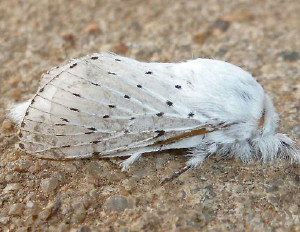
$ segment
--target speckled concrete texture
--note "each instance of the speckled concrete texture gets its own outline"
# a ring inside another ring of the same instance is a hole
[[[39,0],[1,0],[0,5],[0,140],[0,231],[121,231],[300,231],[300,168],[282,161],[263,166],[259,161],[245,164],[230,160],[209,159],[199,168],[186,172],[176,180],[161,186],[158,182],[185,165],[185,151],[153,154],[144,157],[127,172],[121,172],[117,164],[120,160],[99,160],[98,158],[65,162],[41,160],[21,152],[14,147],[17,142],[17,129],[10,120],[5,118],[5,109],[15,102],[27,99],[35,92],[41,74],[52,67],[74,58],[94,52],[110,51],[144,61],[175,62],[198,57],[216,58],[236,64],[254,74],[274,100],[277,110],[281,114],[280,130],[299,141],[300,133],[300,4],[299,0],[236,0],[153,0],[149,1],[133,0],[128,1],[114,0]]]

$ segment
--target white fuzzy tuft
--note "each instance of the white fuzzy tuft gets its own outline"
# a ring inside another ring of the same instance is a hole
[[[296,144],[294,141],[285,135],[283,134],[277,133],[276,136],[279,140],[280,141],[279,146],[279,158],[289,158],[292,164],[293,163],[299,163],[300,165],[300,151],[297,149]]]
[[[7,114],[10,119],[15,123],[18,125],[20,125],[25,115],[26,111],[30,104],[31,100],[27,100],[27,101],[16,104],[9,109]]]

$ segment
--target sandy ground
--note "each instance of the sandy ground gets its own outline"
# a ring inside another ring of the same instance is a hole
[[[14,145],[18,142],[17,129],[5,116],[5,109],[11,104],[28,98],[37,90],[40,74],[72,58],[95,52],[111,51],[123,55],[145,61],[174,62],[199,57],[209,57],[228,61],[244,68],[254,74],[274,100],[277,109],[281,116],[280,130],[299,141],[300,133],[300,26],[300,0],[250,0],[213,0],[201,1],[153,0],[149,1],[53,0],[0,0],[0,134],[0,231],[123,231],[300,231],[300,169],[285,162],[263,165],[259,161],[244,165],[232,160],[225,161],[214,159],[207,160],[203,166],[184,174],[176,180],[161,187],[158,182],[185,164],[184,151],[177,153],[163,153],[146,156],[127,172],[121,172],[117,165],[119,160],[106,161],[94,159],[65,162],[40,160],[17,150]]]

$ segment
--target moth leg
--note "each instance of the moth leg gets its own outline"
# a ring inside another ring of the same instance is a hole
[[[190,159],[186,162],[186,166],[193,168],[194,168],[200,165],[205,160],[208,155],[209,154],[198,154],[196,155],[192,155]]]
[[[191,150],[187,156],[190,159],[186,162],[186,166],[188,166],[192,168],[194,168],[198,166],[203,163],[204,160],[209,156],[215,153],[216,153],[217,149],[216,145],[213,143],[208,143],[204,144],[200,144],[196,147]]]
[[[175,172],[171,175],[168,177],[163,179],[160,183],[161,185],[165,185],[164,184],[173,180],[178,177],[185,172],[191,168],[192,167],[186,166],[182,168]]]
[[[205,160],[208,155],[209,154],[201,150],[200,152],[198,149],[194,149],[191,154],[187,155],[191,158],[186,162],[186,166],[173,173],[173,174],[168,177],[163,179],[160,183],[162,185],[173,180],[177,178],[182,174],[192,168],[194,168],[198,166]]]
[[[128,170],[129,166],[135,162],[141,157],[142,153],[135,153],[133,154],[128,158],[120,163],[121,168],[122,166],[122,171],[124,171]]]

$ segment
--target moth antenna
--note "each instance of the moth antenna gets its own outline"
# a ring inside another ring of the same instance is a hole
[[[192,167],[190,166],[186,166],[182,168],[175,172],[170,176],[166,178],[163,179],[160,183],[160,185],[163,185],[168,182],[172,181],[176,178],[177,178],[182,174],[187,171]]]

